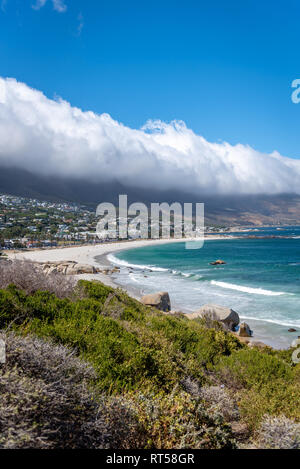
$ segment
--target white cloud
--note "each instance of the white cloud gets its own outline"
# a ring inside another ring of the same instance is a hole
[[[56,11],[61,12],[65,12],[67,10],[67,6],[65,4],[63,0],[53,0],[53,7]]]
[[[47,0],[36,0],[35,4],[32,5],[32,8],[36,10],[39,10],[40,9],[46,4]]]
[[[64,0],[52,0],[54,10],[55,10],[59,12],[64,12],[67,10],[67,6],[65,5]],[[33,5],[32,6],[33,9],[38,10],[39,10],[43,7],[44,7],[47,2],[47,0],[36,0],[35,4]]]
[[[137,130],[129,128],[114,120],[107,114],[98,115],[93,112],[84,112],[65,101],[48,99],[42,93],[12,79],[0,79],[0,165],[13,166],[46,175],[58,175],[84,178],[91,181],[108,181],[116,179],[125,184],[146,188],[182,190],[200,194],[246,194],[267,193],[272,194],[286,192],[300,193],[300,161],[284,157],[276,152],[269,154],[261,153],[248,146],[240,144],[234,146],[227,143],[211,143],[195,133],[182,122],[175,121],[169,124],[159,121],[150,121],[141,129]]]

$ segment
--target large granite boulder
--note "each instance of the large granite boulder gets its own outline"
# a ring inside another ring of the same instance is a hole
[[[165,312],[169,312],[171,309],[170,298],[168,292],[157,292],[159,293],[150,294],[146,295],[141,298],[141,302],[146,305],[156,307],[156,308]]]
[[[244,322],[240,324],[238,335],[241,337],[250,337],[254,334],[253,333],[248,324]]]
[[[65,275],[76,275],[88,273],[86,274],[92,274],[96,273],[100,270],[91,265],[83,264],[78,263],[74,261],[54,261],[52,262],[42,263],[42,267],[44,272],[48,274],[55,273],[61,273]]]
[[[222,265],[226,264],[226,262],[220,259],[217,260],[209,263],[212,265]]]
[[[200,317],[208,316],[210,318],[219,321],[223,323],[232,331],[239,323],[239,317],[238,313],[233,310],[229,308],[218,305],[210,304],[203,305],[199,310],[195,311],[197,312],[187,314],[187,318],[194,319]]]
[[[52,265],[50,265],[46,271],[47,274],[56,274],[58,271],[56,266]]]
[[[77,272],[74,274],[85,274],[83,273],[92,274],[97,272],[97,271],[94,266],[85,264],[76,264],[70,268],[69,266],[69,273],[67,269],[66,274],[70,274],[70,272]]]
[[[68,266],[65,272],[66,275],[78,275],[79,273],[83,273],[79,270],[81,269],[76,266],[78,265],[71,265],[69,266]]]

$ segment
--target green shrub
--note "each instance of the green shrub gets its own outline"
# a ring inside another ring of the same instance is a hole
[[[99,377],[99,389],[114,392],[129,389],[138,389],[141,385],[151,387],[156,391],[163,389],[167,391],[171,390],[186,374],[203,381],[206,370],[223,355],[227,355],[241,346],[238,340],[224,331],[209,330],[196,321],[190,321],[183,317],[171,317],[156,310],[148,308],[119,290],[114,290],[99,283],[82,281],[80,283],[87,297],[72,301],[68,299],[59,299],[49,292],[38,291],[29,296],[12,286],[5,290],[0,291],[0,323],[3,328],[10,324],[24,333],[32,332],[42,337],[49,337],[60,343],[76,348],[81,356],[92,363]]]
[[[292,367],[277,357],[261,351],[262,350],[244,348],[244,349],[238,351],[234,351],[230,356],[221,358],[219,364],[215,367],[221,378],[225,382],[231,387],[250,389],[252,386],[261,387],[274,384],[279,380],[283,380],[287,383],[292,381],[293,377],[293,372]]]
[[[145,448],[183,448],[234,448],[235,444],[230,427],[225,424],[220,414],[207,409],[202,401],[181,390],[178,386],[169,394],[162,392],[155,394],[145,389],[144,394],[133,390],[126,395],[112,396],[94,394],[92,389],[97,377],[92,367],[76,357],[71,349],[29,336],[23,337],[11,333],[0,335],[6,342],[6,363],[0,369],[0,448],[35,448],[40,449],[103,448],[122,449]]]
[[[299,409],[300,395],[300,389],[299,382],[297,378],[297,369],[272,353],[267,352],[265,353],[260,350],[243,349],[235,352],[229,357],[222,357],[216,368],[219,380],[224,383],[235,392],[238,400],[241,417],[247,422],[251,429],[256,429],[266,414],[273,415],[285,414],[285,415],[300,421],[300,413]]]

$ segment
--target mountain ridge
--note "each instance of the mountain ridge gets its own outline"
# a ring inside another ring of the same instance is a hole
[[[94,183],[81,179],[63,178],[47,176],[39,176],[29,171],[16,168],[0,167],[0,192],[13,195],[57,202],[70,202],[84,204],[94,209],[101,202],[110,202],[118,206],[118,194],[128,194],[128,203],[139,201],[148,205],[152,202],[165,202],[172,203],[176,201],[182,202],[205,203],[205,215],[206,223],[225,225],[251,225],[282,224],[292,225],[300,224],[300,196],[296,194],[287,194],[269,195],[265,194],[251,195],[238,195],[216,196],[199,194],[198,198],[194,194],[176,191],[150,190],[125,185],[116,180],[108,183]]]

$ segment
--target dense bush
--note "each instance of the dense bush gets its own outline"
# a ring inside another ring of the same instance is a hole
[[[0,290],[0,328],[11,327],[27,332],[32,332],[40,336],[53,338],[57,342],[76,348],[82,357],[92,363],[97,373],[99,389],[107,391],[117,391],[133,389],[139,389],[141,385],[151,387],[155,392],[161,390],[170,391],[184,376],[188,375],[203,381],[206,370],[223,355],[229,355],[232,351],[241,347],[239,341],[227,332],[207,329],[196,321],[190,321],[183,317],[172,317],[149,308],[134,300],[121,291],[115,291],[99,283],[81,282],[81,288],[85,289],[87,297],[73,301],[69,299],[58,299],[53,293],[37,291],[30,296],[12,286],[5,290]]]
[[[92,391],[96,376],[95,372],[90,365],[76,357],[73,351],[61,345],[56,345],[31,336],[21,337],[11,333],[7,334],[1,333],[0,338],[6,342],[6,363],[0,367],[0,448],[109,448],[124,449],[145,447],[146,441],[146,433],[138,418],[136,410],[128,399],[99,395]]]
[[[54,346],[39,339],[30,337],[22,338],[12,334],[2,335],[6,343],[6,364],[0,367],[0,390],[1,394],[0,409],[0,447],[5,448],[100,448],[108,446],[109,436],[108,424],[98,411],[97,404],[88,390],[87,383],[95,379],[95,375],[91,367],[74,356],[73,352],[62,346]]]
[[[209,412],[219,413],[228,422],[235,421],[239,419],[239,413],[237,403],[227,390],[223,387],[219,386],[205,386],[200,389],[199,395],[204,402],[205,402]]]
[[[190,448],[197,449],[232,449],[236,447],[236,443],[233,437],[230,425],[226,424],[221,414],[218,412],[206,407],[205,402],[175,387],[173,391],[169,394],[161,393],[154,395],[150,393],[138,393],[137,395],[130,393],[129,397],[146,432],[147,439],[146,444],[146,448],[167,449],[186,449]]]
[[[256,445],[260,448],[267,449],[300,449],[300,424],[292,421],[284,416],[274,417],[266,416],[263,420],[262,424],[259,430],[257,437]]]
[[[73,278],[64,275],[60,273],[56,273],[46,274],[43,270],[41,265],[25,260],[15,260],[11,261],[7,260],[1,260],[0,265],[0,288],[5,288],[11,284],[15,285],[20,289],[30,294],[39,290],[50,291],[60,298],[69,297],[74,295],[75,282]]]
[[[207,385],[201,387],[198,381],[192,379],[188,376],[181,381],[181,385],[185,391],[195,398],[205,403],[205,406],[208,412],[221,414],[226,422],[232,422],[239,419],[239,413],[237,403],[233,396],[224,385]]]
[[[0,448],[113,448],[117,449],[150,448],[229,448],[235,446],[230,429],[218,414],[207,412],[203,403],[184,392],[176,390],[169,395],[162,393],[155,395],[137,392],[122,396],[97,395],[90,390],[96,377],[95,373],[91,366],[76,357],[72,351],[61,345],[57,346],[31,336],[23,337],[11,333],[0,335],[6,342],[7,361],[0,369]]]
[[[293,375],[292,367],[275,356],[267,353],[263,353],[262,350],[245,348],[241,350],[233,352],[230,356],[221,358],[217,368],[223,381],[228,383],[229,386],[237,389],[244,388],[251,388],[254,386],[262,387],[267,384],[273,381],[282,379],[286,382],[291,382]]]
[[[284,414],[300,422],[300,412],[299,408],[300,394],[299,365],[296,368],[291,361],[289,363],[281,358],[281,354],[271,351],[264,352],[257,349],[243,349],[233,352],[229,357],[221,357],[216,369],[219,380],[235,393],[239,403],[239,408],[241,416],[253,430],[258,427],[265,414],[276,415]]]

